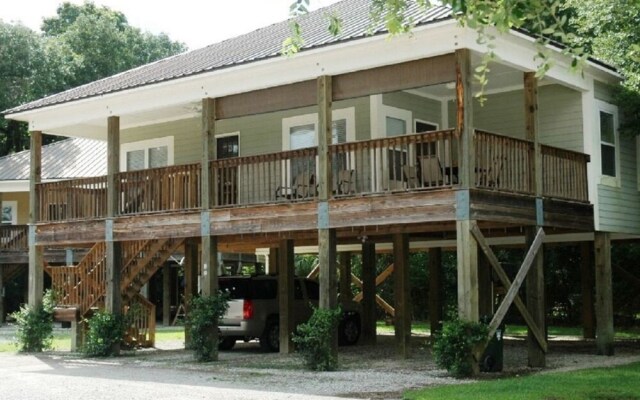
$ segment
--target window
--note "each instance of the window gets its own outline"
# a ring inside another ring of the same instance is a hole
[[[174,163],[174,156],[173,135],[167,137],[141,141],[122,144],[121,151],[122,155],[120,168],[124,171],[130,171],[168,166]]]
[[[17,201],[1,201],[2,210],[1,219],[0,223],[5,224],[13,224],[13,225],[17,224],[17,215],[18,211],[17,206]]]
[[[600,160],[601,176],[600,183],[606,185],[620,187],[620,147],[618,129],[618,122],[617,107],[608,103],[597,101],[597,115],[596,128],[599,135],[600,147]]]
[[[602,174],[605,175],[615,177],[616,175],[616,141],[613,114],[602,111],[600,111],[600,129],[601,151],[601,158]]]
[[[318,113],[312,113],[283,119],[283,150],[294,150],[317,146],[317,127]],[[350,141],[355,141],[355,108],[349,108],[334,110],[332,113],[333,120],[332,125],[332,143],[344,143]],[[316,170],[316,158],[300,157],[290,161],[290,179],[294,179],[300,174],[304,172],[315,174]],[[347,158],[346,154],[341,154],[333,163],[333,172],[335,177],[339,170],[347,169]]]

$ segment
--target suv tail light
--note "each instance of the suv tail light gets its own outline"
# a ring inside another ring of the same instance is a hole
[[[252,319],[254,314],[254,309],[252,300],[246,300],[246,298],[243,302],[243,319],[248,320],[248,319]]]

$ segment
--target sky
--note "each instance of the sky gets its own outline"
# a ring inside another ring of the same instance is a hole
[[[131,25],[156,34],[164,32],[173,40],[184,42],[192,50],[277,22],[287,19],[292,0],[93,0],[95,4],[105,6],[123,12]],[[43,18],[55,16],[57,7],[65,0],[0,0],[0,18],[5,22],[20,22],[38,32]],[[311,0],[312,10],[338,2],[339,0]],[[66,0],[76,4],[82,4],[84,0]]]

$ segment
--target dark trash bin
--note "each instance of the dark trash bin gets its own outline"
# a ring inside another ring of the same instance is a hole
[[[497,329],[494,335],[489,342],[479,362],[480,371],[485,372],[501,372],[503,369],[503,338],[505,330],[505,326],[503,322]],[[482,321],[488,324],[491,321],[485,317]]]

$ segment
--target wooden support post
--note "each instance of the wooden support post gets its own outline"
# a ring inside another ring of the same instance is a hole
[[[613,313],[612,275],[611,260],[611,246],[610,233],[606,232],[595,232],[594,240],[595,254],[595,275],[596,297],[595,305],[596,317],[596,335],[597,355],[603,355],[610,356],[614,354],[614,336]]]
[[[39,131],[32,131],[30,142],[30,167],[29,220],[29,241],[28,304],[32,306],[39,305],[42,301],[44,281],[43,258],[43,249],[35,244],[36,228],[35,224],[39,221],[40,206],[38,189],[38,185],[41,181],[41,161],[42,133]]]
[[[458,313],[460,318],[467,321],[479,322],[478,276],[477,253],[477,242],[470,232],[471,225],[476,221],[464,220],[460,220],[456,222],[457,232],[457,257],[458,299]]]
[[[293,240],[281,240],[278,254],[279,258],[278,275],[279,320],[280,348],[280,353],[285,354],[292,353],[294,349],[291,336],[294,331],[294,310],[293,306],[294,300],[294,244]]]
[[[353,300],[353,295],[351,287],[351,252],[342,252],[339,254],[340,262],[340,281],[339,279],[340,287],[339,289],[340,301],[343,305]]]
[[[459,177],[461,188],[466,189],[475,187],[475,158],[474,139],[473,116],[473,97],[471,81],[472,77],[472,71],[470,53],[469,49],[460,49],[455,51],[456,67],[456,100],[457,108],[456,133],[459,137],[460,143],[458,159],[459,167]]]
[[[162,311],[163,319],[163,326],[170,326],[171,322],[171,272],[171,268],[169,264],[165,263],[162,268],[163,286],[162,293],[163,313]]]
[[[478,251],[478,281],[479,291],[478,295],[479,299],[479,315],[483,317],[487,316],[491,319],[493,312],[493,288],[491,276],[491,267],[488,262],[487,258],[483,255],[480,249]]]
[[[543,332],[546,332],[546,313],[544,289],[544,270],[543,266],[544,248],[543,244],[535,258],[526,278],[526,288],[527,308],[533,318],[538,329]],[[529,327],[527,340],[528,354],[528,365],[531,367],[537,367],[542,368],[546,366],[546,349],[540,346],[534,335],[532,328]],[[528,227],[525,232],[526,238],[526,243],[528,247],[532,246],[536,236],[537,228],[532,227]]]
[[[274,275],[277,274],[278,270],[278,254],[279,248],[277,247],[272,247],[269,252],[268,261],[268,269],[267,273],[270,275]]]
[[[203,262],[201,268],[201,290],[203,296],[212,296],[217,294],[218,290],[218,274],[219,270],[218,261],[218,242],[217,237],[213,236],[205,235],[202,238],[202,252]]]
[[[429,251],[429,309],[430,331],[432,336],[436,333],[441,331],[442,327],[443,313],[443,299],[442,282],[443,278],[442,269],[442,248],[431,248]]]
[[[583,337],[586,339],[593,339],[596,337],[595,326],[594,296],[593,292],[594,288],[593,250],[592,242],[582,242],[580,246],[581,248],[581,257],[580,272],[582,299],[582,311]]]
[[[71,347],[70,349],[73,353],[81,350],[84,344],[84,322],[76,320],[71,321]]]
[[[184,248],[185,259],[183,264],[185,281],[183,304],[186,316],[189,315],[191,299],[198,294],[198,244],[194,238],[185,239]],[[190,325],[185,322],[185,348],[188,349],[192,348],[191,334]]]
[[[402,358],[407,358],[410,356],[411,336],[411,305],[409,275],[409,238],[407,234],[394,234],[393,239],[394,265],[394,271],[395,325],[395,334],[398,353]]]
[[[376,343],[376,338],[377,334],[376,329],[376,287],[375,283],[376,277],[376,256],[375,243],[371,241],[364,241],[362,245],[362,290],[363,296],[362,303],[362,322],[361,343],[365,345],[372,345]]]
[[[4,305],[5,299],[4,276],[4,268],[1,264],[0,267],[0,325],[4,323],[5,319],[5,309]],[[1,202],[0,200],[0,204],[1,206]]]
[[[122,257],[122,252],[121,243],[114,241],[113,228],[114,219],[118,214],[118,208],[120,192],[120,187],[118,179],[120,160],[120,121],[118,116],[110,116],[107,122],[107,215],[105,223],[106,261],[106,279],[107,283],[105,301],[105,310],[115,315],[122,315],[122,304],[121,279]],[[119,343],[114,346],[114,353],[119,354]]]

